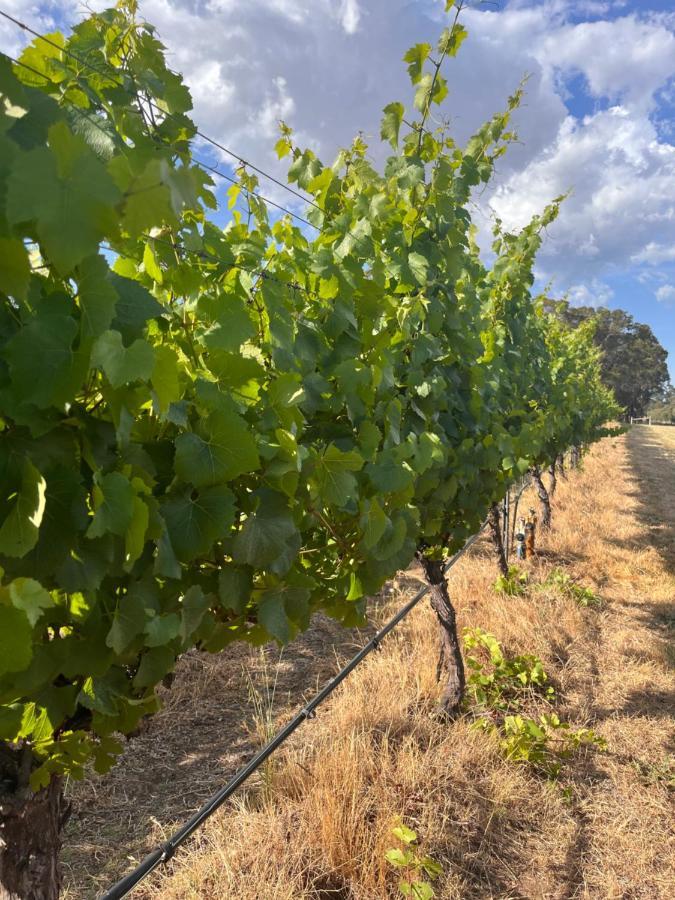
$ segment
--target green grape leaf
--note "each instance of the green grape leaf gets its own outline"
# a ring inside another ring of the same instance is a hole
[[[111,324],[111,329],[120,332],[125,342],[129,343],[142,335],[146,322],[166,314],[165,308],[138,282],[117,273],[111,273],[109,279],[118,297],[115,309],[115,317]]]
[[[112,472],[99,478],[93,489],[95,513],[92,521],[86,533],[89,538],[101,537],[108,532],[123,536],[131,524],[134,513],[134,490],[127,477],[118,472]]]
[[[251,565],[255,568],[269,567],[281,574],[288,570],[299,548],[298,543],[299,533],[283,496],[269,492],[263,492],[258,509],[246,519],[241,530],[235,539],[232,556],[235,562]]]
[[[250,599],[253,585],[252,569],[245,567],[237,567],[226,563],[220,569],[218,575],[218,595],[220,603],[225,609],[230,609],[237,613],[243,613]]]
[[[33,656],[32,638],[33,630],[28,618],[22,610],[0,603],[0,675],[25,669],[29,664]]]
[[[171,613],[161,616],[155,616],[147,621],[144,629],[146,636],[146,645],[149,647],[155,647],[165,645],[177,637],[180,631],[181,623],[179,616],[175,613]]]
[[[265,630],[281,644],[286,644],[293,638],[293,629],[285,609],[282,596],[272,591],[265,593],[258,604],[256,612],[258,620]]]
[[[132,684],[137,688],[150,687],[159,683],[174,667],[176,654],[172,648],[167,646],[157,646],[143,653],[140,663]]]
[[[365,548],[370,549],[376,545],[384,533],[389,520],[377,499],[373,498],[364,502],[364,509],[360,521],[361,528],[363,533],[363,544]]]
[[[358,494],[358,484],[353,472],[358,471],[363,467],[364,460],[356,450],[344,452],[338,448],[331,443],[317,459],[316,481],[320,497],[327,504],[343,507]]]
[[[183,481],[191,483],[196,487],[204,487],[228,481],[242,474],[259,469],[260,462],[254,437],[245,420],[234,412],[222,410],[217,410],[210,415],[203,430],[204,437],[192,432],[180,435],[176,440],[175,471]]]
[[[155,574],[174,579],[180,579],[182,576],[182,571],[175,555],[167,527],[162,528],[161,534],[157,541],[157,550],[154,568]]]
[[[31,271],[28,253],[26,248],[21,240],[1,237],[0,242],[0,291],[11,297],[21,300],[25,299],[28,289]]]
[[[33,222],[45,257],[65,276],[83,259],[97,252],[99,243],[105,234],[114,234],[116,230],[115,207],[120,198],[120,194],[104,167],[83,141],[72,133],[64,122],[58,122],[49,128],[49,140],[52,152],[42,146],[20,154],[14,164],[7,183],[7,219],[14,225]]]
[[[46,480],[28,459],[23,462],[21,487],[13,502],[13,506],[0,528],[0,554],[11,557],[23,557],[36,546],[39,536],[39,531],[45,509]]]
[[[44,309],[32,319],[6,343],[3,354],[9,365],[13,392],[25,402],[43,408],[53,405],[62,406],[72,398],[73,393],[78,387],[86,371],[86,360],[81,353],[73,350],[73,342],[79,329],[77,323],[72,317]]]
[[[81,312],[81,331],[83,337],[97,337],[108,329],[113,319],[118,296],[108,276],[109,272],[106,260],[100,254],[83,260],[78,267],[77,277],[79,301]]]
[[[9,584],[9,596],[14,607],[23,611],[33,627],[41,617],[44,610],[54,606],[54,602],[49,594],[40,583],[31,578],[17,578]]]
[[[160,345],[154,347],[154,366],[151,377],[152,386],[157,396],[160,412],[165,415],[171,403],[175,402],[180,399],[181,393],[179,378],[179,364],[176,352],[170,346]]]
[[[138,339],[128,348],[124,347],[121,334],[116,331],[106,331],[97,339],[92,351],[92,364],[101,368],[113,388],[117,388],[134,381],[145,381],[149,380],[153,371],[155,361],[153,348],[144,340]]]
[[[444,29],[439,39],[438,46],[439,53],[443,53],[453,57],[456,56],[462,44],[468,35],[467,31],[461,23],[455,22],[452,29]]]
[[[154,610],[153,599],[144,585],[136,585],[119,599],[114,615],[112,624],[104,641],[116,654],[121,655],[136,637],[144,631],[146,622]]]
[[[218,349],[226,351],[237,351],[242,344],[254,337],[256,330],[248,310],[242,298],[227,293],[218,297],[217,317],[215,322],[202,334],[201,339],[207,348],[211,350]]]
[[[183,643],[189,645],[190,640],[201,623],[206,612],[209,607],[209,598],[198,585],[194,585],[185,592],[181,602],[181,617],[179,634]]]
[[[413,252],[408,255],[408,264],[415,279],[420,285],[425,286],[427,282],[427,275],[429,263],[425,257],[418,253]]]
[[[398,147],[399,133],[404,114],[404,108],[402,103],[398,102],[389,103],[384,109],[380,133],[382,140],[389,142],[395,151]]]
[[[147,504],[136,495],[132,500],[132,516],[125,534],[125,550],[124,567],[126,571],[130,571],[137,559],[141,556],[145,543],[145,539],[149,524],[150,514]]]
[[[412,84],[417,84],[422,76],[423,66],[431,51],[431,45],[427,43],[418,43],[409,49],[405,54],[403,58],[408,64],[408,71]]]
[[[171,498],[162,508],[162,514],[166,522],[173,549],[179,561],[188,562],[199,556],[209,553],[215,541],[222,539],[227,535],[234,521],[235,508],[233,494],[227,487],[218,485],[194,492],[189,489]]]

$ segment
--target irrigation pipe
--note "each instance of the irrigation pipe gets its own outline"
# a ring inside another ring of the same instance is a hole
[[[306,721],[315,717],[317,707],[322,704],[347,676],[374,650],[378,649],[380,643],[415,607],[429,591],[429,586],[425,586],[388,621],[348,663],[262,748],[250,760],[230,781],[217,792],[168,840],[157,847],[131,872],[122,878],[101,896],[100,900],[118,900],[128,895],[140,882],[157,868],[170,860],[178,849],[264,762],[282,744]],[[443,567],[443,573],[449,571],[477,540],[485,528],[485,523]]]

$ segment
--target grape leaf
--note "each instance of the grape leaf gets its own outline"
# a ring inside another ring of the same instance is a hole
[[[44,255],[62,275],[67,274],[86,257],[96,253],[104,234],[114,234],[116,229],[115,207],[120,198],[120,194],[104,167],[83,141],[72,133],[64,122],[56,122],[48,131],[52,152],[41,146],[20,154],[15,162],[7,184],[7,217],[11,224],[34,222]]]
[[[32,627],[26,615],[23,611],[11,606],[0,604],[0,675],[10,672],[14,672],[26,668],[30,662],[33,654],[32,641]]]
[[[116,331],[106,331],[97,340],[92,351],[92,364],[101,368],[113,388],[118,388],[125,384],[138,380],[145,381],[149,380],[154,368],[154,352],[151,346],[144,340],[138,339],[128,348],[124,347],[121,334]]]
[[[100,537],[107,532],[123,536],[131,524],[134,513],[134,490],[127,477],[118,472],[113,472],[100,477],[94,488],[94,497],[95,515],[87,531],[87,537],[92,538]]]
[[[226,486],[214,486],[194,492],[189,489],[173,496],[162,508],[162,515],[166,521],[172,546],[176,556],[181,562],[188,562],[200,555],[209,553],[215,541],[224,538],[234,522],[234,495]]]
[[[1,237],[0,242],[0,291],[19,300],[25,299],[27,293],[31,272],[28,252],[22,241],[17,239]]]
[[[184,481],[192,483],[196,487],[204,487],[228,481],[244,473],[256,470],[260,464],[259,458],[254,437],[245,420],[232,411],[218,410],[210,415],[203,429],[204,438],[192,431],[181,435],[176,440],[175,470],[178,476]]]
[[[21,487],[13,502],[13,507],[0,528],[0,553],[12,557],[23,557],[36,545],[45,508],[46,481],[28,459],[23,462]]]
[[[9,595],[13,605],[24,612],[31,625],[35,625],[41,616],[44,610],[54,606],[54,602],[49,594],[40,583],[31,578],[16,578],[9,586]]]

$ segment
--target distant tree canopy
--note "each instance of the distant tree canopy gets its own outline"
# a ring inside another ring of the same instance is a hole
[[[573,307],[566,301],[551,300],[546,302],[550,312],[556,313],[569,325],[576,327],[590,319],[596,324],[595,341],[603,352],[602,367],[602,376],[607,386],[613,389],[618,403],[625,408],[627,416],[645,416],[653,398],[664,395],[669,386],[670,379],[667,364],[668,353],[658,340],[649,326],[636,322],[631,315],[622,310],[596,309],[588,307]]]
[[[656,422],[675,423],[675,387],[668,385],[663,392],[656,397],[650,406],[647,414]]]

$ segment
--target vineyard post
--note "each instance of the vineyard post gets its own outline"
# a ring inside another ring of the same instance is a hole
[[[504,554],[508,564],[510,552],[510,516],[511,512],[510,493],[510,489],[508,489],[505,495],[503,503],[503,536]]]

